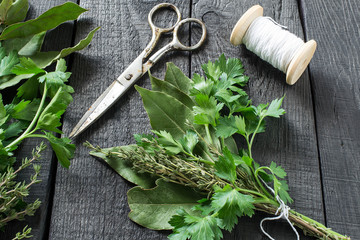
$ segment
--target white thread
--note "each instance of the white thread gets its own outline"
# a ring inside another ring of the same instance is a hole
[[[297,237],[297,240],[300,240],[300,237],[297,231],[290,221],[288,217],[289,217],[289,213],[290,207],[286,205],[283,201],[279,196],[276,196],[276,200],[278,201],[280,205],[275,214],[276,216],[279,212],[281,213],[277,216],[273,217],[267,217],[261,220],[260,225],[260,227],[262,231],[269,239],[274,240],[276,240],[269,235],[264,229],[263,226],[263,222],[267,221],[271,221],[276,220],[283,218],[284,219],[288,222],[292,229],[295,233]],[[264,185],[275,195],[275,191],[269,186],[268,187],[267,183],[260,178]]]
[[[257,17],[251,24],[245,34],[242,40],[245,45],[249,50],[253,52],[262,59],[274,66],[276,68],[286,73],[287,68],[290,63],[292,59],[300,48],[302,46],[305,44],[303,40],[295,35],[283,29],[284,27],[276,23],[275,21],[268,17]]]

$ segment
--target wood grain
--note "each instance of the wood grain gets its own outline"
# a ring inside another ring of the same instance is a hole
[[[230,43],[229,38],[233,27],[245,11],[256,3],[252,1],[216,1],[198,0],[193,6],[193,17],[202,18],[208,29],[208,41],[206,45],[197,55],[192,57],[192,74],[201,72],[200,65],[211,59],[217,59],[222,52],[228,57],[238,57],[243,61],[246,73],[250,78],[248,91],[255,104],[272,100],[286,95],[283,106],[288,113],[280,119],[269,119],[267,132],[259,135],[254,145],[255,160],[264,165],[273,161],[284,167],[288,174],[290,193],[295,202],[290,206],[303,214],[324,222],[321,190],[319,170],[319,163],[316,142],[315,126],[309,78],[307,71],[294,86],[288,86],[285,81],[285,74],[275,69],[247,50],[242,46],[233,47]],[[292,0],[286,1],[260,1],[259,3],[264,9],[264,16],[269,16],[279,23],[287,26],[291,32],[303,38],[297,2]],[[262,235],[259,228],[260,218],[242,220],[233,234],[228,235],[226,239],[261,239]],[[289,226],[284,223],[266,223],[267,231],[277,239],[293,239],[295,235]],[[249,221],[253,222],[246,228],[241,226]],[[259,214],[262,218],[264,215]]]
[[[126,193],[132,186],[108,167],[89,155],[89,149],[81,146],[85,140],[102,147],[109,147],[117,145],[126,145],[134,142],[132,135],[140,132],[148,133],[150,129],[149,121],[139,95],[134,89],[130,89],[106,114],[86,131],[76,139],[77,149],[76,156],[69,170],[59,168],[57,174],[50,233],[49,239],[166,239],[167,233],[145,229],[132,222],[127,216],[129,212]],[[76,40],[85,35],[87,31],[97,26],[102,26],[101,30],[96,34],[90,47],[74,57],[71,85],[75,88],[74,102],[67,111],[64,120],[64,132],[68,134],[87,109],[111,82],[115,80],[145,47],[151,37],[151,33],[147,20],[148,13],[159,1],[105,1],[85,0],[80,2],[81,6],[91,10],[77,22]],[[169,54],[151,70],[154,75],[163,78],[165,71],[165,61],[172,61],[184,69],[188,68],[189,57],[187,53],[178,52]],[[189,14],[189,2],[176,3],[184,18]],[[150,82],[146,74],[137,84],[143,87],[150,88]],[[164,17],[163,22],[171,21],[172,17]]]
[[[205,45],[194,53],[180,52],[170,53],[151,70],[154,75],[163,78],[165,70],[165,62],[172,61],[190,75],[202,72],[199,66],[211,59],[215,59],[223,52],[228,57],[239,57],[243,62],[250,82],[247,90],[256,103],[267,102],[285,95],[284,106],[287,113],[282,119],[269,119],[267,132],[258,136],[254,146],[254,158],[263,165],[275,161],[287,170],[291,196],[296,201],[290,206],[296,210],[356,239],[360,239],[360,202],[359,172],[360,168],[360,131],[357,125],[360,118],[360,91],[359,24],[360,5],[356,0],[336,1],[306,1],[286,0],[262,1],[196,0],[179,3],[174,0],[184,18],[190,16],[202,19],[207,26],[208,36]],[[49,148],[41,161],[43,182],[33,188],[30,200],[39,198],[44,202],[37,215],[24,222],[10,224],[0,235],[0,239],[9,239],[26,225],[33,227],[34,239],[166,239],[168,232],[152,231],[139,226],[128,219],[127,190],[133,187],[108,167],[88,155],[88,150],[80,145],[86,140],[102,147],[133,144],[132,134],[142,132],[147,133],[151,129],[138,92],[132,89],[105,115],[76,140],[77,152],[69,171],[59,167],[55,173],[57,163]],[[96,26],[102,26],[89,48],[73,56],[71,84],[75,89],[74,102],[65,114],[63,130],[67,135],[90,105],[142,50],[148,42],[151,34],[147,21],[147,14],[159,1],[110,1],[81,0],[79,5],[90,10],[76,24],[75,43]],[[251,6],[260,3],[264,8],[264,14],[289,27],[290,32],[302,37],[305,31],[307,40],[314,38],[318,43],[318,48],[310,65],[310,75],[307,71],[293,87],[285,84],[285,75],[260,59],[242,46],[235,47],[231,45],[229,39],[232,28],[243,13]],[[235,231],[225,234],[224,239],[264,239],[264,235],[260,233],[259,223],[266,215],[259,213],[254,217],[241,219]],[[50,45],[46,44],[43,48],[54,50],[70,45],[73,23],[66,23],[59,29],[48,34]],[[294,235],[285,222],[266,223],[266,230],[277,239],[293,239]],[[61,0],[45,1],[32,1],[29,18],[33,18],[51,7],[66,2]],[[26,141],[19,150],[19,157],[24,157],[38,142]],[[199,39],[199,29],[194,27],[189,30],[185,28],[182,33],[191,32],[191,43]],[[149,78],[145,75],[137,84],[150,89]],[[174,18],[159,14],[159,22],[169,22]],[[51,204],[53,204],[50,230],[47,221]],[[53,203],[51,187],[56,175],[55,190]],[[19,178],[27,179],[31,173],[30,169]],[[188,41],[186,34],[182,41]]]
[[[12,239],[16,233],[22,230],[27,225],[33,229],[32,231],[33,239],[43,239],[45,235],[47,235],[48,228],[49,214],[48,210],[51,203],[52,190],[57,162],[49,145],[46,150],[42,155],[42,159],[37,163],[41,165],[40,178],[42,182],[31,187],[30,194],[26,199],[27,202],[32,202],[36,199],[40,199],[42,203],[34,217],[26,217],[26,221],[15,221],[11,222],[5,227],[4,232],[0,231],[0,239]],[[47,33],[43,47],[44,51],[58,50],[70,46],[72,37],[73,27],[73,22],[68,22],[63,24],[58,28]],[[30,8],[28,14],[27,19],[32,19],[37,17],[49,9],[55,6],[67,2],[64,0],[56,0],[52,1],[40,0],[29,0]],[[17,151],[16,156],[18,160],[14,167],[18,166],[22,159],[26,157],[31,157],[31,152],[36,146],[40,144],[40,140],[29,139],[24,141]],[[33,169],[30,167],[19,173],[18,178],[19,181],[25,181],[29,182],[30,176],[34,173]]]
[[[359,40],[360,2],[355,0],[337,1],[321,1],[301,1],[301,11],[304,17],[305,30],[308,39],[314,38],[318,43],[318,49],[310,65],[311,79],[313,90],[316,115],[316,123],[324,189],[324,195],[327,225],[335,230],[348,235],[354,239],[360,239],[360,161],[360,130],[358,126],[360,119],[360,59],[359,54],[360,44]]]

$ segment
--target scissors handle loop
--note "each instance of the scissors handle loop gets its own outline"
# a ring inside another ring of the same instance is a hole
[[[170,3],[161,3],[152,8],[150,12],[149,11],[148,20],[149,24],[152,30],[158,33],[169,32],[173,30],[174,30],[175,26],[180,22],[181,18],[181,14],[178,8],[174,5]],[[177,15],[177,19],[176,23],[171,26],[167,28],[164,28],[156,26],[153,22],[153,17],[154,13],[160,9],[162,8],[170,8],[174,10]]]
[[[179,50],[190,51],[194,50],[198,48],[202,45],[205,40],[206,36],[206,29],[205,25],[201,20],[194,18],[187,18],[182,20],[176,25],[173,35],[174,48]],[[180,27],[187,22],[195,22],[199,24],[201,26],[202,30],[202,35],[199,41],[194,45],[190,46],[186,46],[184,45],[179,41],[178,34]]]

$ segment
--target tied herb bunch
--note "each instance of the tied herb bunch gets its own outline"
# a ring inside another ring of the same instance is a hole
[[[288,186],[285,179],[286,173],[283,168],[273,162],[268,166],[262,166],[253,159],[252,148],[256,134],[265,132],[265,119],[269,117],[278,118],[286,112],[281,107],[283,98],[273,100],[270,104],[261,104],[254,106],[243,88],[248,83],[248,77],[243,74],[244,70],[239,59],[227,58],[223,55],[216,61],[202,65],[206,77],[195,74],[192,79],[187,78],[174,64],[168,63],[164,81],[150,75],[152,90],[136,87],[140,94],[149,117],[154,135],[135,135],[136,145],[123,146],[103,149],[86,144],[93,149],[92,155],[102,158],[124,178],[138,185],[128,192],[128,202],[131,210],[129,217],[138,224],[153,229],[173,229],[173,233],[168,236],[172,240],[185,240],[222,239],[222,230],[231,231],[242,216],[252,216],[256,210],[274,214],[282,204],[289,204],[293,201],[288,193]],[[317,222],[290,209],[288,219],[295,225],[302,229],[305,234],[322,239],[349,239]],[[241,136],[247,144],[239,150],[233,138],[235,134]]]
[[[33,163],[41,157],[39,156],[46,146],[42,143],[33,151],[30,159],[25,158],[22,162],[14,166],[16,159],[16,152],[19,146],[25,139],[32,138],[44,139],[49,142],[60,164],[67,169],[70,165],[70,160],[74,155],[75,146],[69,138],[61,138],[61,118],[67,107],[72,101],[73,88],[66,83],[72,73],[66,71],[67,67],[64,57],[87,46],[91,41],[98,28],[91,31],[86,38],[80,41],[77,45],[58,51],[41,51],[46,32],[67,21],[76,19],[87,10],[74,3],[68,2],[50,9],[35,19],[25,21],[29,7],[28,0],[2,0],[0,4],[0,229],[5,231],[5,225],[12,220],[22,220],[28,215],[33,215],[40,205],[40,201],[36,200],[32,203],[26,203],[26,198],[29,194],[30,187],[39,182],[40,165]],[[34,167],[34,173],[30,178],[29,182],[21,181],[17,178],[21,171],[30,166]],[[31,228],[26,227],[16,235],[14,239],[30,238]],[[55,67],[51,66],[56,63]]]

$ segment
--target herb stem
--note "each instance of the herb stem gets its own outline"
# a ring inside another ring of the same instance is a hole
[[[269,198],[262,194],[258,192],[247,189],[241,188],[236,187],[235,190],[240,191],[238,192],[248,193],[262,197],[263,199],[267,199],[271,200]]]
[[[204,127],[205,125],[206,134],[209,141],[211,145],[213,145],[213,141],[209,130],[209,124],[205,124]]]
[[[6,147],[7,149],[11,149],[11,147],[15,146],[25,138],[28,137],[28,134],[32,129],[36,123],[41,113],[46,99],[47,93],[47,85],[45,81],[43,95],[38,109],[32,121],[28,127],[23,133],[22,135],[21,135]]]
[[[265,117],[261,117],[257,126],[253,134],[252,135],[249,145],[248,144],[249,148],[250,155],[251,157],[251,150],[252,146],[255,136],[257,133],[264,118]]]
[[[271,198],[273,198],[273,197],[265,188],[260,180],[258,176],[258,169],[257,169],[254,174],[257,184],[259,185],[261,189],[265,194],[266,195]]]
[[[216,165],[211,161],[205,160],[206,159],[201,159],[187,152],[182,152],[189,156],[195,159],[186,159],[186,161],[197,161],[208,164],[214,166],[212,165]]]

